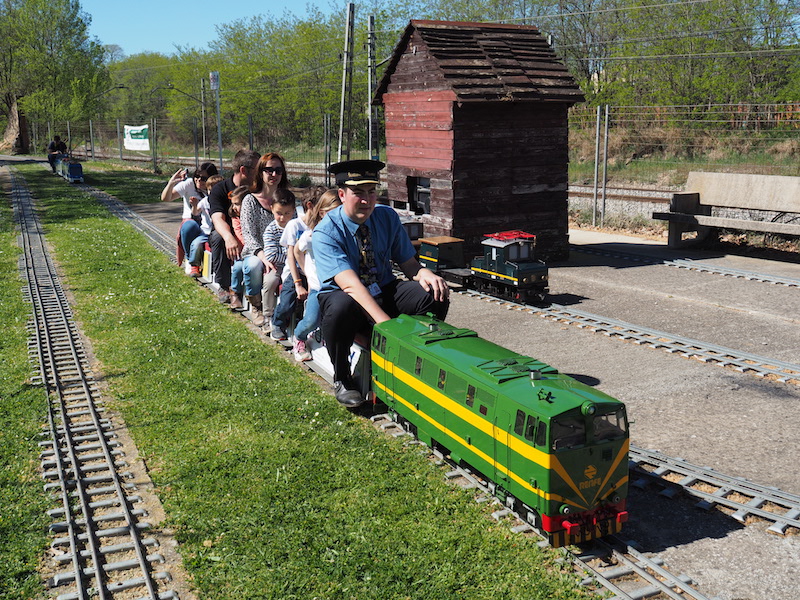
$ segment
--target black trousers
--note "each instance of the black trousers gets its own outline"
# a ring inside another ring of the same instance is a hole
[[[216,283],[223,289],[227,291],[231,286],[231,263],[227,256],[225,242],[224,238],[215,230],[209,235],[209,242],[212,252],[212,270]]]
[[[353,298],[341,290],[337,290],[319,295],[322,335],[334,368],[334,381],[348,381],[350,377],[349,355],[352,344],[357,333],[371,337],[372,321],[367,314]],[[431,313],[441,320],[445,319],[449,306],[449,300],[439,302],[417,282],[396,280],[382,288],[381,303],[383,309],[391,318],[401,314],[416,315]]]

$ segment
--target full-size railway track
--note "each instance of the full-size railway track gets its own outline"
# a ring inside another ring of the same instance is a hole
[[[23,249],[19,267],[26,281],[24,296],[33,305],[29,326],[29,353],[36,368],[35,381],[42,385],[47,395],[48,411],[47,441],[42,442],[41,463],[45,486],[53,501],[51,532],[57,536],[51,543],[55,558],[49,583],[58,593],[57,600],[114,599],[170,600],[179,596],[168,588],[169,573],[155,569],[165,559],[155,551],[159,543],[152,537],[147,537],[146,511],[134,507],[140,500],[133,485],[126,481],[130,476],[111,421],[105,417],[99,392],[65,293],[47,248],[45,238],[29,192],[23,181],[12,172],[12,196],[15,217],[20,229],[20,245]]]

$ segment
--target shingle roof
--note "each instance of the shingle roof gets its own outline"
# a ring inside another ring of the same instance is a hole
[[[459,101],[509,100],[514,101],[550,101],[574,103],[584,101],[584,96],[564,64],[558,60],[552,49],[536,27],[519,25],[411,20],[395,49],[376,91],[376,102],[385,93],[414,32],[418,33]]]

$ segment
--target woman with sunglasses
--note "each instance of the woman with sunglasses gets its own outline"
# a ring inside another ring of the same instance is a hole
[[[267,298],[266,302],[268,315],[264,313],[262,294],[265,273],[270,277],[280,277],[275,265],[266,259],[264,234],[268,226],[273,219],[272,208],[273,197],[277,189],[287,189],[289,184],[286,174],[284,158],[276,153],[267,153],[261,157],[256,168],[256,177],[250,193],[243,199],[241,211],[241,224],[245,245],[242,252],[245,292],[247,298],[251,305],[251,312],[254,324],[261,327],[271,315],[275,305],[275,298]]]
[[[207,181],[209,177],[218,174],[216,164],[209,162],[203,162],[194,172],[190,178],[188,169],[178,169],[169,180],[161,194],[161,201],[173,201],[180,197],[183,201],[182,221],[180,231],[177,237],[177,247],[176,256],[178,265],[182,265],[186,252],[191,246],[192,241],[203,233],[201,226],[199,213],[196,208],[198,204],[208,193]],[[192,265],[191,275],[199,278],[200,272],[199,265]]]

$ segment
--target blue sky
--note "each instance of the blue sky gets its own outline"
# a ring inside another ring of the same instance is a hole
[[[258,4],[238,1],[228,2],[217,0],[131,0],[124,2],[117,0],[80,0],[83,11],[91,15],[90,36],[98,38],[102,44],[115,44],[121,47],[126,55],[149,51],[173,55],[176,46],[202,48],[206,42],[216,38],[216,25],[259,14],[266,16],[290,13],[302,18],[306,13],[306,0],[268,0]],[[312,0],[310,4],[315,5],[325,12],[329,12],[331,0]],[[334,0],[336,5],[346,6],[346,0]]]

